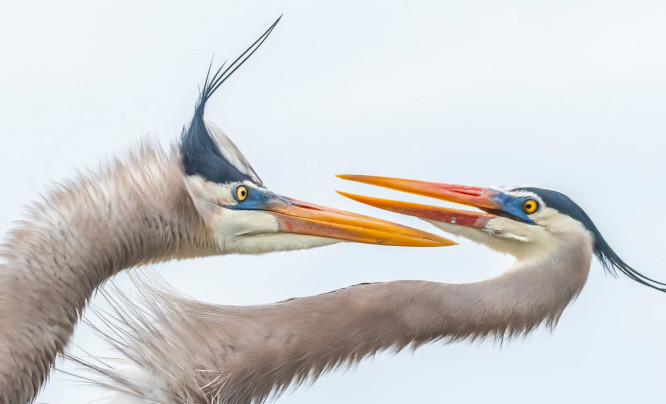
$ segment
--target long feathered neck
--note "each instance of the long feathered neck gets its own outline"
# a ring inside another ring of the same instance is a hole
[[[201,225],[184,187],[176,153],[168,156],[160,150],[146,146],[141,151],[128,157],[124,163],[117,162],[102,172],[57,188],[42,202],[34,205],[25,219],[10,232],[0,251],[0,374],[0,404],[31,402],[47,377],[56,355],[62,352],[87,301],[102,282],[120,270],[149,262],[193,255],[196,250],[200,256],[208,243],[203,239],[195,239],[191,235],[203,235],[206,231],[198,231]]]
[[[427,342],[443,339],[447,341],[490,336],[502,338],[528,332],[543,323],[553,326],[567,305],[580,291],[586,280],[590,262],[589,238],[543,257],[519,261],[499,277],[472,284],[448,284],[420,281],[403,281],[363,284],[316,296],[293,299],[275,304],[255,306],[214,306],[176,297],[160,288],[149,288],[143,283],[146,310],[131,310],[116,319],[115,331],[120,331],[121,337],[110,342],[126,357],[133,368],[131,379],[126,376],[128,369],[119,370],[87,364],[108,378],[106,386],[129,395],[158,402],[181,403],[238,403],[261,402],[272,394],[278,394],[291,385],[315,378],[330,369],[350,364],[384,349],[399,350],[409,345],[416,347]],[[130,299],[121,293],[112,300],[130,305]]]

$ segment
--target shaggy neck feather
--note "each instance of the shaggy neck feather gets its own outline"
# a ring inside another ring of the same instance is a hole
[[[0,334],[0,404],[31,402],[48,376],[56,355],[62,352],[87,301],[102,282],[122,269],[150,262],[191,255],[194,250],[201,250],[206,241],[188,239],[187,234],[204,234],[193,230],[200,224],[182,183],[182,175],[175,156],[167,157],[163,152],[147,148],[129,157],[126,164],[118,163],[101,173],[58,188],[42,202],[33,206],[27,217],[12,230],[0,251]]]
[[[439,339],[456,340],[489,336],[502,338],[529,332],[542,323],[553,325],[571,300],[579,293],[586,280],[590,263],[590,238],[582,238],[548,256],[519,261],[497,278],[470,284],[449,284],[421,281],[400,281],[359,285],[316,296],[293,299],[275,304],[254,306],[215,306],[177,297],[173,292],[141,285],[148,292],[146,318],[139,318],[128,315],[117,319],[115,329],[122,332],[123,337],[113,342],[130,361],[132,378],[126,377],[127,368],[120,372],[88,364],[92,369],[111,379],[108,385],[124,393],[118,402],[124,402],[128,396],[168,403],[238,403],[261,402],[272,394],[278,394],[291,384],[318,377],[328,369],[353,363],[382,350],[415,346]],[[124,302],[126,307],[136,302],[118,291],[114,302]],[[151,324],[150,328],[141,328],[139,324]]]

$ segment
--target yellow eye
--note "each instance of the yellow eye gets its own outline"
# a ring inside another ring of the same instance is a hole
[[[528,199],[524,201],[522,205],[522,209],[526,214],[530,214],[535,212],[538,210],[539,204],[536,200],[532,199]]]
[[[241,185],[236,188],[236,199],[240,202],[244,201],[248,196],[248,192],[249,192],[246,186]]]

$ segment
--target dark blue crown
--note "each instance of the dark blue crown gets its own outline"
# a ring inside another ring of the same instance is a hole
[[[666,292],[666,284],[655,280],[646,276],[635,270],[627,264],[616,254],[605,240],[599,231],[585,211],[564,194],[555,191],[533,187],[527,187],[515,189],[531,192],[539,196],[547,206],[569,216],[583,224],[593,235],[594,239],[593,251],[605,269],[613,274],[617,269],[635,281],[658,290]]]
[[[215,92],[239,67],[245,63],[264,42],[281,19],[280,17],[248,48],[224,70],[226,62],[210,77],[212,63],[209,67],[199,100],[196,105],[194,115],[189,126],[183,130],[180,146],[183,167],[187,175],[199,175],[209,181],[220,183],[238,182],[247,180],[257,182],[252,177],[241,171],[225,158],[208,131],[204,119],[204,115],[206,103]]]

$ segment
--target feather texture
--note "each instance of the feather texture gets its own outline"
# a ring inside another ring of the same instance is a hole
[[[415,349],[425,343],[441,340],[446,342],[490,337],[502,340],[530,332],[541,324],[554,326],[571,300],[577,296],[586,281],[591,259],[591,237],[584,232],[572,235],[568,244],[536,259],[518,261],[502,275],[486,281],[468,284],[449,284],[421,281],[399,281],[358,285],[320,295],[255,306],[224,306],[202,303],[181,295],[162,284],[157,284],[144,277],[134,277],[140,299],[116,287],[104,292],[116,313],[100,313],[108,328],[94,327],[116,349],[126,368],[133,369],[131,376],[115,367],[115,362],[101,364],[75,359],[93,372],[87,379],[123,395],[152,402],[173,403],[260,403],[283,392],[289,387],[312,381],[332,369],[348,366],[384,350],[398,351],[408,346]]]
[[[185,188],[178,150],[166,153],[156,146],[145,143],[134,153],[78,180],[56,186],[44,200],[33,205],[23,221],[15,225],[0,248],[0,355],[0,404],[31,402],[46,378],[57,354],[62,352],[72,333],[81,311],[97,286],[121,269],[171,259],[218,253],[217,245],[199,217]]]

